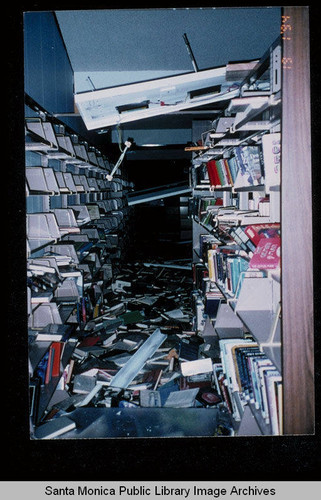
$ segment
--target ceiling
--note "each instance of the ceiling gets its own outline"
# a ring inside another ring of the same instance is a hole
[[[186,34],[199,70],[223,66],[232,61],[259,59],[278,36],[280,31],[280,8],[275,7],[241,8],[199,8],[68,10],[54,11],[75,76],[75,93],[103,88],[195,71],[183,37]],[[161,142],[165,145],[182,144],[191,139],[192,120],[212,118],[210,114],[205,116],[204,111],[200,115],[184,112],[179,114],[145,120],[122,126],[123,137],[136,135],[140,144]],[[115,126],[112,132],[113,142],[117,141]]]
[[[193,71],[193,67],[182,35],[186,33],[193,51],[199,70],[207,69],[223,65],[230,61],[255,59],[260,57],[280,33],[280,8],[256,8],[134,9],[130,10],[124,9],[56,11],[56,15],[74,72],[96,72],[101,71],[112,72],[163,71]]]

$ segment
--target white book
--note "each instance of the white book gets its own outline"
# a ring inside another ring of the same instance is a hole
[[[265,380],[266,391],[268,407],[271,427],[272,435],[280,435],[279,422],[279,417],[277,405],[278,405],[276,392],[275,388],[276,384],[282,382],[282,378],[280,374],[277,370],[270,370],[265,372],[264,376]]]
[[[58,342],[61,340],[62,340],[63,335],[62,333],[46,331],[41,331],[36,334],[36,340],[39,341],[54,342]]]
[[[189,376],[198,374],[203,373],[212,372],[213,368],[213,364],[211,358],[205,358],[203,359],[199,359],[191,361],[182,362],[180,366],[181,367],[181,371],[183,376]]]
[[[58,268],[56,265],[52,265],[47,261],[44,259],[41,258],[37,259],[29,260],[27,264],[27,268],[35,274],[42,274],[49,273],[53,274],[57,272],[58,274]]]
[[[281,137],[280,133],[274,133],[270,134],[264,134],[262,138],[262,144],[264,163],[265,178],[265,182],[266,192],[269,192],[271,187],[280,185],[281,156]]]
[[[268,408],[268,404],[264,376],[265,370],[275,370],[275,366],[273,364],[270,360],[266,360],[265,364],[261,365],[259,361],[255,364],[257,365],[256,373],[259,389],[260,405],[260,409],[263,417],[268,425],[270,422],[270,418]]]
[[[49,303],[53,297],[53,292],[51,291],[46,291],[42,290],[41,292],[35,293],[37,292],[32,292],[31,299],[31,304]]]

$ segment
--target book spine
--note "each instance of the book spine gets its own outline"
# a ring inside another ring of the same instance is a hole
[[[234,185],[237,175],[238,168],[236,160],[234,156],[233,156],[228,160],[231,176],[232,176],[233,184]]]
[[[233,286],[232,283],[232,260],[234,259],[228,258],[227,257],[226,266],[227,271],[226,274],[226,291],[230,293],[232,293]]]
[[[256,375],[258,383],[260,402],[260,409],[262,416],[267,424],[270,423],[269,418],[267,401],[266,388],[264,378],[264,370],[273,368],[271,362],[267,359],[265,362],[264,360],[262,365],[259,361],[256,364]]]
[[[242,249],[246,251],[247,250],[247,246],[246,245],[239,236],[236,231],[236,227],[232,227],[229,231],[229,233],[232,238]]]
[[[55,348],[51,345],[49,350],[49,354],[47,367],[45,377],[45,384],[49,384],[50,381],[52,377],[52,374],[53,360],[55,352]]]
[[[54,350],[54,354],[52,366],[52,377],[56,377],[60,375],[60,362],[61,358],[62,344],[59,342],[54,342],[52,345],[52,346]]]
[[[263,367],[259,369],[259,378],[261,397],[262,401],[261,410],[262,415],[265,420],[265,421],[268,425],[270,422],[269,405],[268,407],[267,391],[265,375],[265,370],[268,369],[274,369],[271,367]]]
[[[275,378],[279,376],[275,372],[271,373],[267,372],[264,374],[267,398],[268,408],[271,426],[271,430],[273,435],[279,435],[279,427],[278,414],[276,394],[275,388],[276,380],[281,381]]]
[[[233,294],[234,295],[235,294],[239,278],[239,267],[238,258],[234,257],[233,259],[231,258],[230,257],[231,265],[231,282],[232,286],[231,287],[231,291]]]
[[[208,261],[209,277],[211,281],[216,281],[215,267],[214,262],[215,254],[215,250],[213,249],[209,249],[208,252]]]
[[[223,178],[220,172],[220,169],[218,161],[215,160],[215,169],[214,167],[215,182],[218,187],[224,186],[223,181],[224,183]]]
[[[247,146],[244,150],[246,157],[247,170],[250,175],[251,179],[251,183],[255,185],[259,184],[259,183],[261,179],[261,164],[259,154],[259,147],[257,146]]]
[[[240,349],[236,347],[233,351],[233,360],[235,368],[236,377],[238,385],[238,390],[241,394],[242,393],[244,392],[243,383],[244,379],[243,368],[242,364],[240,362],[240,357],[239,353]]]
[[[243,146],[241,149],[241,155],[243,166],[244,166],[245,174],[247,177],[248,182],[251,186],[253,184],[253,180],[251,175],[250,172],[248,162],[249,161],[248,154],[248,146]]]
[[[259,384],[256,367],[257,367],[257,356],[254,357],[248,356],[247,360],[249,368],[249,371],[251,383],[253,390],[253,397],[251,400],[255,405],[255,406],[258,411],[261,407],[261,399],[260,395]]]
[[[210,160],[207,164],[207,169],[211,186],[221,186],[222,184],[221,185],[219,174],[218,176],[217,164],[215,160]]]
[[[249,366],[250,368],[248,361],[250,357],[256,355],[260,352],[258,347],[253,346],[247,349],[241,350],[240,355],[240,361],[242,365],[243,369],[244,379],[243,383],[244,385],[244,392],[246,399],[253,403],[254,401],[254,389],[253,382],[250,371]]]
[[[223,171],[222,164],[222,160],[217,160],[216,163],[218,173],[220,181],[220,184],[222,187],[227,185],[225,173],[225,168]]]
[[[218,381],[220,374],[221,376],[223,371],[222,364],[220,363],[214,363],[213,366],[213,376],[215,387],[219,395],[223,398],[223,395],[222,395],[220,386]]]
[[[252,397],[253,393],[253,389],[247,363],[247,352],[245,349],[241,349],[239,350],[238,351],[238,359],[240,367],[240,370],[242,374],[242,386],[243,392],[245,399],[249,400],[250,401]]]
[[[264,166],[264,174],[266,188],[269,190],[270,186],[275,185],[279,185],[280,181],[280,176],[281,154],[281,146],[280,133],[275,133],[271,134],[264,134],[262,138],[262,150]]]
[[[228,185],[233,186],[234,184],[234,182],[231,173],[228,160],[227,159],[223,159],[225,169],[228,181]]]
[[[226,406],[229,413],[232,414],[233,412],[232,404],[229,392],[226,385],[226,381],[223,373],[221,376],[220,374],[218,381],[220,388],[222,396]]]
[[[243,160],[242,150],[242,146],[236,146],[238,147],[234,148],[235,159],[238,167],[238,171],[240,171],[242,175],[245,175],[246,171],[246,167]]]
[[[226,166],[225,159],[220,159],[219,162],[222,172],[224,179],[224,186],[230,186],[230,180],[227,171]]]

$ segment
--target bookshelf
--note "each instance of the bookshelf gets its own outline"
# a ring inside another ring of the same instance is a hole
[[[210,318],[220,341],[222,359],[227,344],[231,342],[241,345],[241,340],[253,342],[254,355],[265,356],[256,366],[271,365],[269,370],[274,370],[274,389],[278,388],[273,404],[277,407],[277,427],[270,416],[264,419],[263,404],[258,397],[247,394],[244,379],[238,390],[229,381],[236,373],[242,378],[239,360],[247,357],[247,367],[250,362],[246,350],[239,347],[233,364],[227,354],[223,367],[225,371],[225,384],[229,389],[229,402],[234,419],[236,434],[313,434],[314,402],[313,365],[313,324],[311,194],[309,67],[308,30],[308,8],[284,8],[281,23],[281,35],[241,83],[239,96],[232,98],[212,125],[200,131],[200,121],[195,126],[194,141],[202,145],[193,152],[190,178],[193,189],[193,254],[196,324],[201,335],[208,316],[207,303],[211,294],[216,294],[218,312]],[[275,246],[278,256],[276,265],[253,261],[260,245],[265,255]],[[249,246],[254,241],[249,232],[257,224],[273,232]],[[268,384],[267,369],[260,368],[257,378],[264,376],[264,383]],[[298,222],[297,199],[302,201]],[[293,176],[293,164],[300,166]],[[242,328],[232,328],[239,320]],[[305,388],[298,397],[297,387]],[[215,329],[216,320],[221,328]]]
[[[126,195],[133,186],[117,173],[110,182],[106,177],[112,168],[106,156],[67,126],[26,96],[25,111],[25,161],[27,260],[27,277],[30,397],[33,424],[37,425],[46,415],[48,405],[55,391],[63,386],[69,361],[86,322],[98,316],[103,303],[103,293],[111,282],[113,266],[117,266],[124,258],[122,254],[128,237],[126,229],[131,209],[127,206]],[[46,340],[39,338],[45,336]]]

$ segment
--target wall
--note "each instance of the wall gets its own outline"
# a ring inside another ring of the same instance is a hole
[[[54,12],[28,12],[24,14],[24,91],[41,106],[50,113],[74,113],[74,73],[54,14]],[[64,122],[88,141],[99,148],[105,139],[95,133],[89,133],[79,115],[65,117],[57,116],[60,120]]]
[[[29,95],[44,108],[50,112],[73,112],[73,90],[74,86],[73,75],[73,71],[57,26],[54,14],[51,12],[28,12],[24,14],[24,49],[25,65],[24,69],[25,81],[25,92]]]

